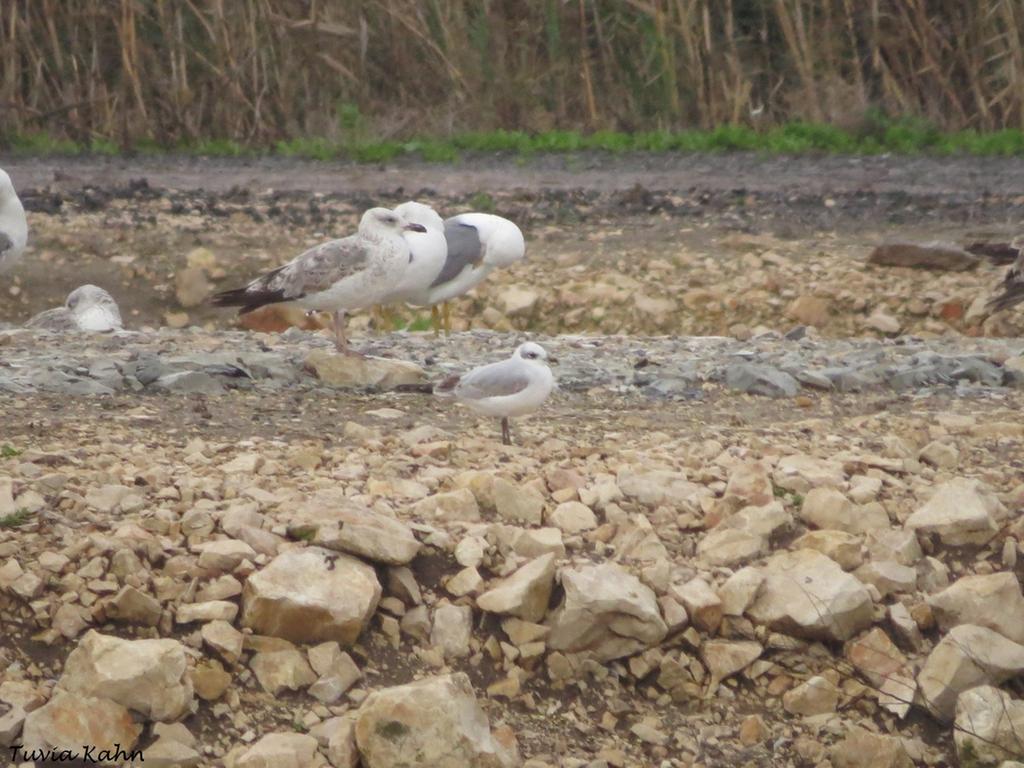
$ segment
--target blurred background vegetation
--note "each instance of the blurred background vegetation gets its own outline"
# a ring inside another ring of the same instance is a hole
[[[443,161],[461,150],[509,150],[766,148],[772,150],[882,151],[890,149],[1024,153],[1024,2],[1020,0],[1,0],[0,5],[0,145],[31,151],[143,151],[174,147],[216,154],[241,154],[256,148],[313,157],[345,155],[377,161],[406,151]]]

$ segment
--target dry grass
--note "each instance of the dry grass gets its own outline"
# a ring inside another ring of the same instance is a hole
[[[387,138],[471,130],[655,130],[743,123],[767,126],[798,119],[854,127],[870,107],[922,117],[945,129],[1024,128],[1024,6],[1017,0],[443,0],[7,0],[0,5],[0,137],[39,131],[87,143],[100,137],[126,144],[148,140],[166,144],[212,137],[260,144],[301,136]]]

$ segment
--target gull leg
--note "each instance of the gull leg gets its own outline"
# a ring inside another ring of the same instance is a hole
[[[441,325],[441,319],[440,312],[436,304],[431,305],[431,321],[433,332],[435,337],[439,336]]]
[[[505,445],[512,445],[511,439],[509,420],[507,416],[501,419],[502,435],[502,443]]]
[[[443,322],[444,329],[446,336],[450,336],[452,328],[451,329],[450,302],[445,301],[442,306]]]
[[[333,313],[332,318],[333,329],[335,334],[335,343],[337,351],[344,354],[348,353],[348,342],[345,330],[346,320],[344,310],[340,310]]]

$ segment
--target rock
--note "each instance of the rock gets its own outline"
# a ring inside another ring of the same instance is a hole
[[[1024,672],[1024,647],[985,627],[964,624],[951,629],[934,648],[922,667],[917,678],[919,690],[928,709],[939,719],[947,722],[953,719],[958,696],[965,691],[979,685],[996,685]]]
[[[717,630],[723,615],[721,599],[702,578],[695,578],[684,584],[676,586],[671,589],[671,595],[685,608],[691,624],[704,632],[712,634]]]
[[[928,243],[922,244],[901,242],[881,245],[876,247],[869,256],[868,263],[874,265],[950,271],[963,271],[974,269],[981,261],[978,257],[953,244],[937,243]]]
[[[461,488],[451,492],[436,494],[423,499],[415,504],[411,511],[414,516],[422,519],[446,522],[475,522],[481,519],[480,511],[477,500],[472,491],[467,488]]]
[[[763,461],[746,461],[738,464],[731,470],[724,494],[724,500],[737,500],[736,508],[749,506],[762,507],[775,501],[773,488],[768,466]]]
[[[445,582],[445,589],[454,596],[459,597],[477,593],[481,588],[483,584],[483,579],[475,567],[466,567],[453,576]]]
[[[328,386],[347,389],[371,389],[381,391],[393,390],[399,387],[416,385],[427,380],[426,373],[422,368],[414,363],[392,359],[351,355],[343,355],[323,350],[314,350],[308,354],[304,362],[304,367]]]
[[[602,662],[630,655],[660,642],[666,636],[668,629],[661,616],[654,593],[634,576],[617,565],[606,563],[599,565],[586,565],[562,570],[561,579],[565,594],[563,601],[550,618],[551,633],[548,638],[548,647],[557,650],[577,652],[590,651]]]
[[[354,558],[317,547],[308,547],[282,553],[261,570],[254,573],[247,579],[243,594],[242,625],[259,633],[287,639],[298,643],[336,640],[347,647],[356,641],[376,609],[382,590],[372,567]]]
[[[98,758],[103,751],[111,754],[118,748],[131,753],[142,730],[141,726],[135,723],[127,708],[105,697],[95,698],[67,692],[58,688],[46,705],[28,714],[24,723],[21,742],[25,750],[50,748],[58,750],[70,750],[76,754],[82,754],[83,745],[96,746],[94,755]]]
[[[765,741],[769,734],[768,730],[763,718],[759,715],[748,715],[741,723],[738,735],[740,743],[746,747],[752,747]]]
[[[761,570],[753,567],[747,567],[739,570],[730,576],[720,588],[717,593],[722,604],[722,611],[725,616],[742,616],[755,597],[764,581],[765,577]]]
[[[137,712],[150,720],[171,721],[179,719],[194,708],[193,686],[186,673],[187,666],[185,649],[180,642],[170,639],[125,640],[90,630],[68,657],[58,684],[63,690],[82,696],[105,698]]]
[[[231,665],[240,659],[243,648],[243,635],[225,620],[214,620],[201,627],[201,636],[204,643]]]
[[[256,653],[249,664],[264,690],[275,696],[283,690],[299,690],[313,684],[318,679],[303,654],[296,649]]]
[[[800,386],[796,379],[786,373],[771,366],[752,363],[732,363],[727,366],[725,372],[725,383],[728,388],[751,394],[773,397],[793,397],[800,391]]]
[[[747,613],[753,620],[779,631],[810,639],[845,640],[870,625],[873,617],[872,600],[866,588],[854,577],[844,572],[835,561],[813,550],[777,553],[763,567],[765,582]]]
[[[181,624],[216,621],[233,622],[238,613],[238,606],[232,602],[221,600],[213,600],[205,602],[180,604],[177,608],[175,619],[177,623]]]
[[[407,525],[391,517],[349,504],[329,509],[330,520],[317,525],[313,542],[322,547],[359,556],[372,561],[389,565],[406,565],[414,559],[421,546]]]
[[[925,463],[941,469],[954,469],[959,463],[959,452],[955,446],[939,441],[933,441],[924,447],[919,454],[919,460]]]
[[[706,493],[706,489],[702,486],[687,480],[685,475],[679,472],[664,470],[658,470],[639,472],[623,468],[617,475],[616,485],[622,495],[643,505],[651,507],[666,506],[677,508],[683,508],[697,500],[701,494]]]
[[[858,639],[847,644],[846,657],[850,662],[868,681],[875,689],[880,705],[901,718],[906,716],[916,693],[917,685],[906,659],[881,628],[875,627]]]
[[[1016,643],[1024,644],[1024,596],[1016,576],[1009,572],[999,572],[993,574],[964,576],[946,589],[929,597],[928,602],[940,629],[946,631],[961,624],[973,624],[991,629]]]
[[[1021,735],[1024,731],[1024,702],[1012,699],[1007,693],[991,686],[979,686],[966,691],[958,697],[956,705],[955,728],[953,734],[961,766],[997,766],[1008,757],[1024,757],[1024,746]]]
[[[197,266],[190,266],[185,268],[177,270],[175,274],[175,294],[179,304],[185,308],[195,307],[204,303],[212,291],[212,287],[207,277],[205,269]]]
[[[383,689],[372,693],[358,710],[355,728],[356,743],[365,768],[513,768],[522,765],[514,739],[510,736],[500,740],[491,732],[487,717],[478,704],[468,677],[463,673],[429,678],[410,684]]]
[[[18,706],[13,706],[4,714],[0,718],[0,749],[5,749],[18,742],[27,714],[25,710]]]
[[[487,612],[513,615],[526,621],[535,622],[541,621],[546,613],[552,590],[555,571],[555,554],[547,554],[531,561],[481,595],[477,600],[478,607]]]
[[[147,768],[194,768],[200,765],[203,757],[193,748],[172,739],[160,738],[144,750],[144,757]]]
[[[923,640],[920,629],[907,608],[901,603],[896,602],[888,607],[888,618],[893,630],[903,643],[915,651],[921,651]]]
[[[513,285],[506,288],[497,295],[497,303],[502,307],[505,314],[510,317],[531,314],[540,297],[538,293],[531,289]]]
[[[472,630],[472,610],[469,606],[455,605],[445,603],[438,606],[434,613],[433,624],[430,634],[430,642],[432,646],[440,650],[445,659],[463,658],[469,655]]]
[[[256,551],[245,542],[233,539],[223,539],[203,543],[196,546],[196,550],[199,554],[198,564],[200,568],[217,573],[225,573],[233,571],[244,561],[253,561],[256,557]]]
[[[773,469],[773,481],[776,486],[796,493],[805,494],[813,488],[825,487],[838,489],[845,481],[845,474],[842,463],[803,454],[795,454],[782,457]]]
[[[794,549],[804,549],[813,550],[821,553],[833,560],[844,570],[848,571],[859,567],[863,562],[861,537],[841,531],[827,529],[808,532],[795,541],[793,545]]]
[[[529,525],[540,525],[543,519],[544,499],[540,492],[530,486],[519,487],[501,477],[495,477],[493,486],[494,502],[497,514],[502,520],[512,523],[523,523]]]
[[[461,565],[468,568],[476,568],[480,566],[484,559],[484,557],[489,545],[484,539],[474,536],[468,536],[460,540],[456,546],[454,554],[455,560]]]
[[[147,626],[155,626],[159,623],[162,612],[160,603],[152,597],[140,591],[129,585],[124,587],[112,598],[104,603],[105,611],[107,618],[119,622],[139,624]]]
[[[786,711],[792,714],[804,716],[811,716],[834,712],[839,703],[839,691],[832,682],[821,676],[815,676],[784,694],[783,699],[783,706]]]
[[[829,318],[831,306],[829,300],[807,295],[801,295],[791,302],[786,311],[786,317],[804,325],[819,327],[824,326]]]
[[[884,334],[898,334],[902,326],[898,319],[884,310],[881,306],[877,306],[872,312],[864,321],[865,326]]]
[[[895,593],[910,593],[915,590],[917,583],[917,571],[913,568],[891,561],[878,561],[872,560],[858,568],[853,574],[864,583],[873,585],[883,598]]]
[[[362,678],[362,672],[348,653],[341,650],[338,644],[333,642],[319,645],[309,650],[309,657],[310,663],[314,670],[320,677],[316,684],[310,689],[310,693],[325,702],[325,697],[318,696],[314,690],[318,685],[325,692],[330,691],[331,704],[335,701],[357,682]]]
[[[880,505],[856,507],[840,492],[830,488],[819,487],[809,490],[801,506],[800,516],[807,524],[820,529],[839,530],[854,534],[859,534],[875,528],[888,528],[890,524],[889,517]]]
[[[768,552],[768,540],[764,537],[734,528],[719,527],[706,535],[699,543],[697,551],[702,560],[710,565],[731,567],[745,563]]]
[[[747,641],[708,640],[701,648],[701,657],[711,673],[710,689],[714,689],[717,684],[728,677],[741,671],[747,667],[761,655],[763,648],[759,642]]]
[[[560,504],[547,517],[548,524],[556,527],[566,534],[575,534],[596,528],[598,524],[596,516],[588,506],[576,501],[567,501]]]
[[[937,535],[945,545],[960,546],[971,544],[984,544],[994,537],[998,529],[997,520],[1002,518],[1005,511],[1001,503],[976,480],[958,478],[937,486],[931,499],[909,517],[905,523],[905,528],[921,533]]]
[[[866,545],[873,560],[890,560],[906,566],[913,566],[924,556],[916,536],[913,531],[902,529],[875,529],[867,532]]]
[[[830,751],[829,757],[834,768],[914,768],[914,764],[903,741],[896,737],[872,732],[859,727],[852,727],[847,731],[844,739],[833,746]]]
[[[188,671],[197,695],[205,701],[216,701],[222,697],[231,683],[232,677],[216,659],[203,659]]]
[[[314,768],[318,763],[313,759],[317,756],[318,742],[311,736],[299,733],[270,733],[245,750],[235,759],[232,768]]]

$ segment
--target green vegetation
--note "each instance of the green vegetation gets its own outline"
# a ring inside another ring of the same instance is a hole
[[[20,455],[22,451],[6,443],[0,446],[0,458],[12,458]]]
[[[19,527],[30,521],[33,517],[33,513],[26,509],[21,509],[4,516],[0,516],[0,529],[10,529]]]
[[[457,134],[449,138],[417,138],[405,142],[357,140],[334,141],[319,137],[284,140],[270,146],[244,145],[235,141],[207,139],[196,142],[162,146],[146,141],[128,147],[126,152],[142,154],[179,153],[207,157],[278,156],[324,161],[347,160],[363,163],[381,163],[405,157],[436,163],[457,163],[463,156],[496,153],[526,158],[539,154],[572,154],[583,152],[604,152],[615,154],[630,152],[670,153],[748,151],[777,155],[816,153],[870,155],[886,153],[911,154],[999,156],[1024,156],[1024,130],[1010,129],[987,133],[972,131],[942,132],[933,126],[917,119],[889,120],[875,115],[854,132],[828,125],[798,122],[760,131],[739,125],[724,126],[708,131],[664,131],[629,133],[606,131],[584,134],[574,131],[552,131],[533,135],[511,131]],[[9,148],[16,154],[32,156],[92,154],[116,154],[120,149],[112,142],[100,139],[85,145],[40,134],[14,136]],[[487,201],[481,200],[476,207],[485,211]]]

